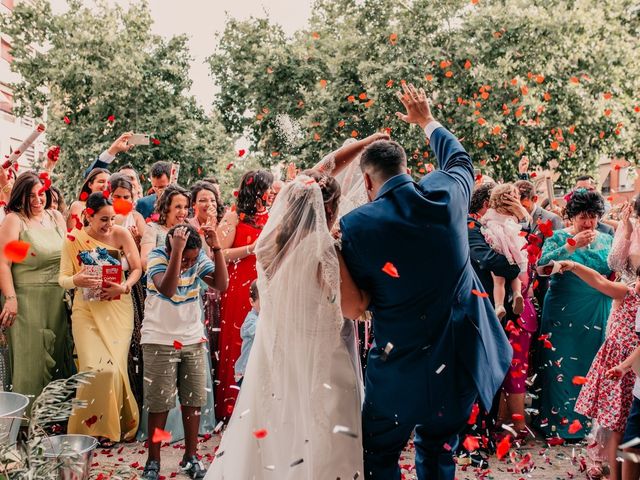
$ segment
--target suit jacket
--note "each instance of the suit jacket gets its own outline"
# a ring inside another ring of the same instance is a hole
[[[157,194],[152,194],[141,198],[137,201],[135,207],[138,212],[142,215],[145,220],[150,217],[154,210],[155,205],[157,198]]]
[[[520,272],[519,266],[510,264],[506,257],[498,253],[490,247],[481,231],[482,224],[478,221],[469,216],[468,224],[473,226],[473,228],[468,228],[468,235],[471,263],[475,272],[483,286],[484,290],[489,294],[489,299],[493,302],[493,282],[492,273],[498,276],[503,277],[509,282],[517,277]]]
[[[110,164],[102,161],[97,157],[84,172],[84,176],[85,178],[90,174],[92,170],[98,168],[109,169]]]
[[[494,395],[502,383],[511,361],[512,351],[488,298],[473,293],[482,291],[482,286],[471,265],[468,235],[467,215],[474,178],[471,159],[457,139],[441,126],[432,133],[430,143],[441,169],[431,173],[416,184],[408,174],[396,175],[383,185],[375,200],[351,212],[341,219],[342,254],[357,285],[372,294],[371,306],[375,343],[370,351],[367,364],[365,402],[373,409],[395,415],[398,421],[421,423],[437,421],[437,417],[461,414],[447,410],[447,401],[473,391],[478,393],[485,407],[490,408]],[[396,267],[400,278],[395,278],[382,270],[387,261]]]
[[[554,213],[540,207],[541,206],[537,206],[532,213],[532,230],[535,230],[538,220],[543,223],[549,220],[551,220],[553,230],[558,230],[564,228],[564,224],[562,220],[559,216]]]
[[[607,234],[613,236],[615,236],[615,230],[611,226],[601,222],[598,222],[598,224],[596,228],[596,230],[602,233]]]

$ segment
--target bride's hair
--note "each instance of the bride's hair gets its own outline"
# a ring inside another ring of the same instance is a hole
[[[327,174],[314,170],[306,170],[293,182],[299,182],[299,185],[291,184],[282,199],[278,198],[278,201],[287,201],[288,203],[280,225],[272,232],[275,236],[272,250],[263,256],[264,263],[269,265],[277,258],[281,258],[285,250],[296,244],[310,232],[316,229],[317,218],[314,209],[304,208],[311,203],[313,194],[312,184],[316,183],[321,191],[327,229],[330,229],[336,217],[340,196],[340,185],[334,178]],[[309,177],[308,181],[304,182],[304,177]]]
[[[519,199],[519,192],[513,184],[509,183],[499,184],[492,189],[489,201],[489,206],[501,214],[511,214],[510,208],[506,202],[506,198],[510,196]]]

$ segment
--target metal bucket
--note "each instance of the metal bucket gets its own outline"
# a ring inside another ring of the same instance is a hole
[[[0,445],[7,445],[14,444],[16,441],[24,413],[29,403],[29,399],[24,395],[11,392],[0,392]]]
[[[42,444],[45,449],[44,454],[45,458],[51,458],[56,460],[59,464],[58,469],[58,477],[62,480],[88,480],[90,475],[90,469],[93,452],[98,443],[94,437],[83,435],[60,435],[46,438],[43,440]]]

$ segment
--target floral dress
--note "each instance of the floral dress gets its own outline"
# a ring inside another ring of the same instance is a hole
[[[587,374],[587,383],[583,386],[576,403],[575,411],[586,416],[597,420],[599,425],[609,430],[623,433],[633,398],[632,392],[635,378],[634,372],[629,372],[620,379],[611,379],[606,376],[607,371],[627,359],[639,343],[635,328],[635,320],[637,311],[640,304],[640,296],[634,290],[630,290],[618,308],[613,311],[609,319],[610,330],[605,341],[599,350]]]

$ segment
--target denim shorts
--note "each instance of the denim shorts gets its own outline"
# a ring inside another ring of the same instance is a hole
[[[628,442],[636,438],[640,438],[640,400],[634,396],[630,412],[626,424],[623,438],[621,442],[623,444]]]
[[[144,371],[144,407],[151,413],[157,413],[169,411],[176,406],[176,393],[178,394],[181,406],[194,407],[200,407],[205,406],[207,401],[206,382],[207,369],[204,343],[199,343],[191,345],[184,345],[181,349],[177,349],[173,346],[153,344],[142,344]]]

